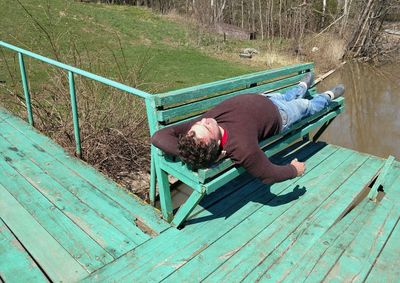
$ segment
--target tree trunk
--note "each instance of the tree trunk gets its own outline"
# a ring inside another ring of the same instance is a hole
[[[267,1],[265,11],[265,30],[267,39],[271,38],[270,37],[270,33],[269,18],[270,1]]]
[[[387,6],[387,0],[368,0],[367,5],[365,5],[360,14],[359,18],[352,35],[351,39],[348,44],[346,49],[349,56],[349,54],[353,57],[360,57],[371,58],[373,54],[379,52],[379,48],[377,40],[379,36],[384,18],[387,11],[388,10],[384,8]]]
[[[274,12],[274,1],[271,1],[270,15],[271,31],[271,35],[274,36],[275,34],[275,29]]]
[[[282,38],[282,0],[280,0],[279,3],[279,34],[281,40]]]
[[[244,0],[242,0],[241,3],[241,27],[243,30],[244,26]]]
[[[326,10],[327,0],[322,0],[323,5],[322,10],[322,16],[321,23],[321,27],[320,27],[321,29],[324,28],[325,22]]]
[[[215,21],[216,15],[216,11],[214,3],[214,0],[210,0],[211,15],[210,22],[210,23],[214,23]]]
[[[343,13],[343,17],[344,15],[342,22],[340,31],[340,35],[343,36],[347,26],[349,15],[350,10],[351,6],[352,0],[345,0],[344,2]]]
[[[218,23],[223,22],[223,15],[226,5],[226,0],[224,0],[221,6],[218,10],[216,18],[216,22]]]
[[[255,27],[255,0],[252,0],[252,17],[251,15],[252,21],[252,32],[255,32],[256,28]]]
[[[262,9],[261,0],[259,0],[259,11],[260,27],[261,39],[264,40],[264,23],[262,17]]]

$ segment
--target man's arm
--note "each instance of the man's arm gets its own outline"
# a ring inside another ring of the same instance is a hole
[[[162,129],[156,132],[151,138],[151,143],[155,146],[160,149],[167,154],[174,156],[178,156],[178,151],[177,147],[178,139],[180,135],[185,135],[188,131],[195,120],[187,122],[168,127]]]
[[[237,158],[233,158],[236,162],[243,166],[251,175],[260,179],[264,183],[270,184],[287,180],[295,177],[301,175],[304,171],[299,173],[297,167],[300,169],[301,165],[305,166],[300,162],[296,162],[301,164],[289,164],[282,166],[273,164],[259,147],[257,143],[255,146],[247,146],[244,153],[239,152]]]

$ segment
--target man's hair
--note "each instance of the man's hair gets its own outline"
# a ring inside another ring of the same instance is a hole
[[[213,139],[208,143],[200,140],[196,140],[195,133],[190,131],[185,135],[181,135],[178,140],[178,153],[181,160],[192,170],[196,170],[209,167],[211,164],[217,160],[220,154],[220,148],[217,141]]]

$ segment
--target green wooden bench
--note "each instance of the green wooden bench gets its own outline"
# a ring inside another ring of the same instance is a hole
[[[164,127],[170,126],[196,117],[222,101],[233,96],[245,93],[253,93],[283,91],[297,84],[306,72],[315,72],[313,63],[308,63],[258,72],[205,84],[154,95],[150,99],[146,99],[146,106],[151,136],[156,131]],[[234,165],[230,159],[224,159],[209,168],[199,170],[195,172],[187,168],[179,159],[170,157],[152,145],[151,152],[151,169],[150,200],[154,206],[157,179],[161,208],[163,217],[177,227],[181,225],[204,196],[213,192],[245,171],[242,167]],[[331,103],[329,107],[314,115],[299,121],[286,131],[261,142],[260,146],[268,157],[276,154],[298,139],[310,139],[310,132],[318,129],[312,139],[316,141],[331,122],[344,108],[344,99],[340,97]],[[172,175],[193,189],[192,194],[173,216],[173,210],[168,175]],[[316,93],[315,86],[309,90],[310,96]]]

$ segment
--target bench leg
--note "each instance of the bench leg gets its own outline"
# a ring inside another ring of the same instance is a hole
[[[187,200],[180,208],[176,214],[172,222],[173,226],[179,227],[187,218],[193,210],[205,195],[205,193],[200,193],[196,191],[193,191],[191,195]]]
[[[173,216],[172,201],[170,191],[170,187],[168,179],[168,174],[164,171],[158,166],[155,165],[156,169],[158,183],[160,200],[161,209],[163,217],[166,221],[171,222]]]
[[[316,142],[319,138],[324,132],[327,128],[332,122],[336,117],[336,116],[334,117],[330,120],[325,123],[317,132],[313,137],[313,142]]]
[[[152,149],[151,154],[151,159],[150,178],[150,190],[149,194],[150,204],[155,207],[156,186],[156,178],[155,165],[155,161],[153,156],[154,154]]]

